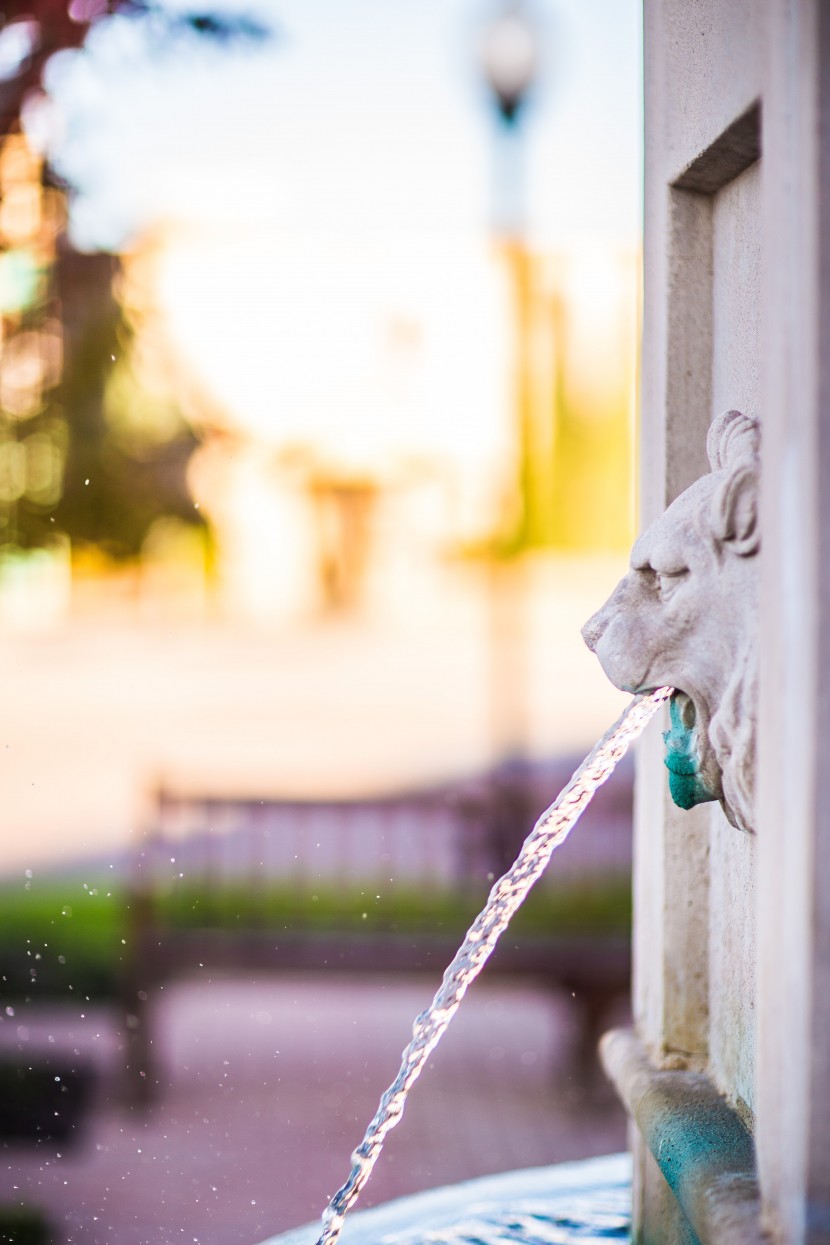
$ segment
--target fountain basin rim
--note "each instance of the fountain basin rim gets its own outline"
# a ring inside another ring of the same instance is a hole
[[[606,1033],[599,1044],[602,1062],[619,1095],[686,1216],[700,1245],[770,1245],[762,1226],[761,1205],[753,1139],[740,1118],[703,1073],[662,1069],[653,1065],[645,1046],[632,1031],[621,1029]]]

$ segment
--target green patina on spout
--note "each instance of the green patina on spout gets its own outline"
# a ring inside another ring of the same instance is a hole
[[[669,787],[672,800],[681,809],[687,810],[699,804],[716,800],[718,796],[707,788],[699,772],[700,762],[696,746],[696,733],[693,725],[684,722],[679,695],[675,692],[670,701],[670,730],[663,734],[666,749],[665,764],[669,772]]]

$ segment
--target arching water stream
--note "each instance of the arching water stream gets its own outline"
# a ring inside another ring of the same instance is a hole
[[[346,1183],[333,1196],[323,1215],[323,1229],[316,1245],[335,1245],[347,1214],[368,1179],[388,1133],[400,1120],[408,1093],[459,1006],[465,992],[486,963],[504,929],[545,868],[554,849],[562,843],[599,786],[606,781],[632,742],[638,737],[653,714],[672,695],[672,689],[665,687],[636,697],[613,726],[600,739],[557,798],[539,818],[511,868],[494,885],[484,908],[475,920],[444,976],[431,1005],[414,1020],[412,1040],[404,1052],[397,1078],[383,1094],[376,1113],[352,1158],[353,1165]]]

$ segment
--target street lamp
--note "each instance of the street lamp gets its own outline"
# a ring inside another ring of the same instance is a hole
[[[522,0],[502,0],[501,7],[483,28],[478,47],[480,67],[499,121],[494,138],[493,224],[497,234],[520,243],[524,226],[525,196],[523,161],[523,129],[521,121],[525,103],[537,72],[537,44],[536,33]]]
[[[546,545],[548,537],[552,464],[549,451],[550,414],[537,399],[534,372],[535,293],[534,269],[525,234],[526,192],[523,162],[525,132],[522,123],[524,107],[538,69],[538,39],[525,0],[500,0],[500,5],[483,28],[479,43],[480,66],[499,118],[493,136],[494,172],[491,210],[494,235],[511,284],[514,338],[513,416],[518,458],[510,490],[514,499],[510,520],[513,530],[499,535],[514,551]]]
[[[478,49],[481,70],[497,112],[498,123],[494,139],[493,225],[512,286],[515,341],[513,404],[518,460],[512,467],[509,492],[514,500],[507,523],[497,534],[497,546],[489,562],[490,702],[493,769],[487,823],[494,857],[500,865],[511,858],[525,830],[529,807],[525,767],[528,739],[527,601],[523,562],[513,556],[532,545],[537,523],[533,458],[532,311],[531,264],[524,236],[525,190],[522,163],[523,132],[521,122],[525,103],[537,70],[537,41],[522,0],[504,0],[482,31]]]
[[[537,61],[535,34],[520,0],[509,0],[501,12],[488,24],[482,35],[480,53],[485,78],[493,93],[500,115],[507,124],[514,124],[536,73]]]

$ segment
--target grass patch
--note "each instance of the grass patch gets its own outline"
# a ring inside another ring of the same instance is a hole
[[[119,968],[125,951],[126,911],[123,891],[91,885],[74,880],[35,882],[7,885],[0,890],[0,973],[2,993],[18,997],[63,996],[85,999],[109,997],[117,990]]]
[[[0,994],[5,997],[107,999],[117,994],[133,917],[125,890],[69,881],[34,881],[28,890],[20,883],[0,890]],[[228,886],[212,891],[182,880],[154,898],[155,920],[171,929],[268,929],[329,932],[362,932],[367,934],[440,932],[460,940],[486,899],[485,890],[464,893],[397,887],[390,890],[319,888],[307,892],[291,887]],[[631,917],[630,887],[627,879],[609,878],[585,887],[562,889],[537,888],[514,918],[510,928],[518,936],[627,935]]]
[[[346,890],[323,886],[309,892],[272,887],[253,895],[249,887],[226,888],[211,895],[187,884],[173,888],[157,902],[160,919],[175,928],[249,928],[259,926],[282,929],[307,929],[375,932],[443,930],[464,933],[486,900],[486,893],[434,891],[397,887],[385,893],[371,890]],[[511,927],[518,933],[545,935],[584,933],[627,933],[632,915],[629,880],[613,878],[586,888],[534,892],[515,916]]]
[[[24,1207],[0,1205],[0,1245],[48,1245],[55,1239],[50,1231],[48,1222],[41,1212]]]

